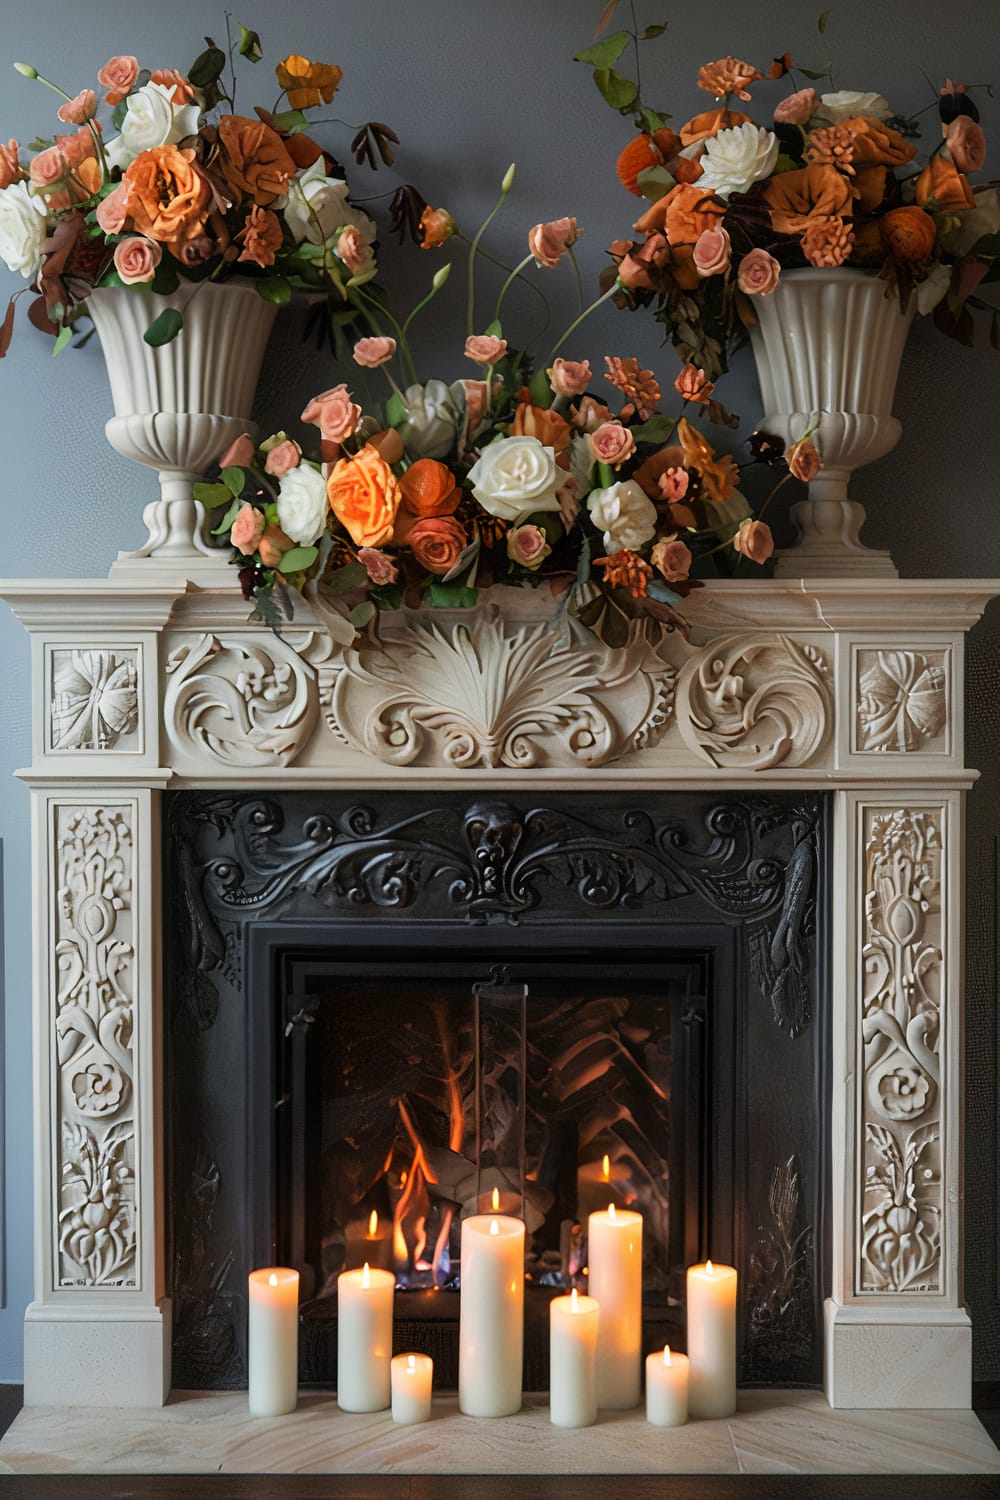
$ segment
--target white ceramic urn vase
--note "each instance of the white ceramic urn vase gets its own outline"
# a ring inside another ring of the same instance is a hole
[[[185,283],[169,297],[126,287],[96,289],[87,302],[103,348],[115,412],[104,428],[109,441],[119,454],[159,471],[160,496],[143,509],[149,536],[138,552],[119,553],[112,575],[149,577],[152,569],[194,581],[221,580],[227,554],[209,545],[203,537],[204,509],[193,497],[192,489],[239,434],[256,431],[249,419],[264,352],[277,309],[262,298],[249,280],[218,283]],[[183,315],[184,325],[172,342],[153,348],[142,337],[155,318],[167,308],[177,308]]]
[[[758,370],[763,404],[762,426],[791,444],[815,424],[813,439],[821,456],[821,469],[808,486],[808,498],[793,505],[791,513],[800,533],[797,545],[778,554],[775,571],[778,576],[819,578],[834,576],[898,576],[889,554],[868,548],[858,539],[866,511],[846,494],[852,471],[889,453],[900,439],[901,423],[890,413],[901,359],[913,315],[914,299],[905,315],[897,297],[875,273],[855,268],[786,270],[773,294],[753,299],[759,322],[751,331],[751,343]]]

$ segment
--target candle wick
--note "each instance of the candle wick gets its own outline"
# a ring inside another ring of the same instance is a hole
[[[411,1354],[408,1358],[408,1373],[415,1373],[415,1357]]]
[[[609,1220],[613,1222],[616,1220],[616,1216],[614,1202],[609,1203],[608,1212]]]
[[[492,1219],[490,1225],[490,1229],[489,1231],[490,1235],[495,1236],[499,1235],[500,1229],[499,1223],[496,1219]]]
[[[272,1287],[277,1287],[278,1283],[278,1277],[273,1271],[268,1278],[268,1284]]]
[[[666,1367],[671,1367],[672,1363],[671,1353],[669,1345],[665,1345],[663,1353],[663,1362]]]
[[[573,1287],[571,1293],[571,1311],[576,1312],[578,1311],[578,1292],[576,1287]]]
[[[364,1264],[363,1271],[362,1284],[365,1289],[370,1288],[370,1267],[367,1261]]]
[[[715,1272],[713,1264],[709,1258],[706,1262],[705,1268],[707,1276],[714,1276]]]

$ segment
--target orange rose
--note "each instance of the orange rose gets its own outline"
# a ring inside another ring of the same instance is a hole
[[[290,108],[300,110],[315,106],[321,102],[330,103],[343,75],[343,71],[339,66],[312,62],[297,54],[291,54],[276,66],[275,72],[280,88],[286,92]]]
[[[689,146],[716,135],[722,130],[736,127],[748,121],[750,117],[742,112],[718,108],[714,110],[702,113],[694,117],[681,127],[680,140],[684,146]]]
[[[522,391],[508,435],[534,437],[545,446],[551,446],[557,455],[568,447],[571,431],[570,424],[556,412],[535,406],[525,399],[526,393]]]
[[[426,517],[416,522],[410,531],[407,540],[417,562],[430,572],[440,576],[449,572],[456,564],[467,543],[466,533],[460,522],[453,516]]]
[[[921,206],[932,198],[938,212],[975,207],[975,199],[967,179],[951,162],[938,155],[933,157],[917,178],[915,189],[916,203]]]
[[[908,205],[891,210],[879,220],[881,238],[886,250],[898,261],[919,263],[927,260],[932,254],[936,238],[936,226],[932,216],[916,205]]]
[[[857,191],[856,209],[863,213],[871,213],[877,209],[885,197],[888,167],[880,165],[866,165],[858,168],[855,172],[853,179],[854,186]]]
[[[274,264],[276,252],[282,245],[282,228],[277,216],[269,210],[253,205],[243,228],[235,237],[237,241],[242,242],[243,248],[238,258],[239,262],[252,261],[264,269]]]
[[[373,446],[367,443],[357,456],[340,460],[334,464],[327,481],[327,498],[332,511],[358,546],[376,547],[391,536],[401,497],[399,483],[389,466]]]
[[[849,179],[829,165],[813,165],[773,176],[766,185],[763,196],[770,210],[773,228],[780,233],[795,234],[801,232],[810,218],[841,216],[851,213],[852,191]]]
[[[726,213],[725,206],[695,184],[679,184],[666,196],[664,227],[668,240],[673,247],[683,244],[693,245],[704,231],[716,228]]]
[[[201,234],[211,198],[209,185],[197,164],[194,150],[181,150],[173,145],[144,150],[130,165],[122,178],[127,215],[136,230],[150,239],[171,245],[180,244]]]
[[[296,172],[296,164],[278,133],[262,121],[226,114],[218,123],[218,139],[221,147],[220,164],[228,185],[260,206],[267,206],[286,193],[288,181]]]
[[[855,165],[880,165],[896,167],[913,160],[916,154],[916,148],[906,141],[899,132],[871,116],[854,116],[842,122],[843,127],[854,132],[852,159]]]
[[[423,517],[441,516],[454,513],[461,499],[461,491],[451,470],[438,460],[423,458],[411,465],[399,482],[403,507],[414,516]]]

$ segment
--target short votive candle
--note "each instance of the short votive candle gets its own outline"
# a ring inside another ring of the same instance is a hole
[[[646,1358],[646,1415],[648,1423],[661,1427],[673,1427],[684,1425],[688,1418],[689,1360],[687,1356],[673,1351],[667,1345],[663,1350],[650,1353]]]
[[[391,1362],[391,1408],[393,1421],[400,1424],[417,1424],[429,1420],[431,1412],[433,1361],[430,1356],[420,1353],[405,1353],[394,1356]]]

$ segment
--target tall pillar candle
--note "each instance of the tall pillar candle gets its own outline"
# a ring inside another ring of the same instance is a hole
[[[569,1428],[588,1426],[595,1422],[597,1414],[596,1359],[600,1309],[596,1300],[588,1296],[580,1296],[574,1287],[571,1295],[554,1298],[550,1304],[550,1419],[553,1425]]]
[[[724,1417],[736,1410],[736,1314],[737,1272],[732,1266],[714,1264],[710,1260],[688,1268],[686,1277],[688,1354],[690,1361],[689,1409],[693,1417]]]
[[[662,1350],[651,1353],[646,1357],[646,1419],[652,1426],[675,1427],[686,1423],[688,1415],[689,1377],[689,1360],[684,1354],[676,1353],[667,1346]]]
[[[525,1225],[521,1220],[496,1213],[466,1217],[461,1226],[461,1278],[459,1368],[459,1404],[461,1412],[474,1416],[507,1416],[520,1410],[522,1393]]]
[[[250,1273],[248,1280],[248,1400],[251,1414],[257,1416],[280,1416],[294,1411],[297,1403],[298,1375],[298,1322],[299,1272],[288,1268],[265,1268]]]
[[[600,1304],[600,1315],[597,1343],[597,1400],[599,1408],[623,1410],[639,1405],[641,1393],[642,1297],[642,1217],[638,1212],[616,1209],[612,1203],[605,1211],[591,1213],[588,1223],[589,1294]]]
[[[395,1278],[393,1273],[366,1265],[362,1269],[343,1272],[338,1279],[338,1345],[337,1402],[342,1409],[353,1412],[382,1411],[391,1405],[391,1369]]]

